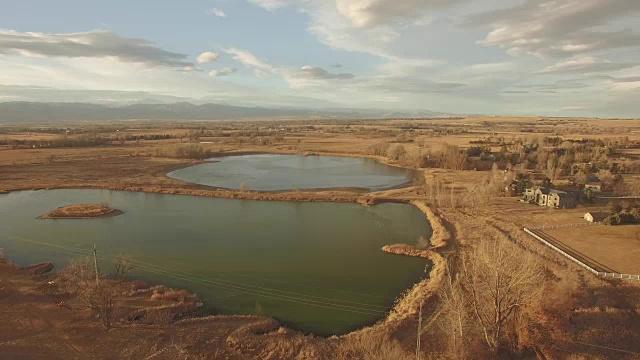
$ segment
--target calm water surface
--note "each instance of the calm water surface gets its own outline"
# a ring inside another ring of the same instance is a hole
[[[411,180],[411,170],[381,164],[371,159],[323,156],[283,155],[265,154],[267,155],[254,155],[234,156],[212,159],[212,162],[197,165],[171,172],[168,176],[177,179],[203,185],[232,189],[239,189],[244,184],[248,190],[271,191],[298,189],[357,188],[362,188],[373,191],[399,186]]]
[[[388,203],[366,208],[356,204],[267,202],[96,190],[53,190],[20,192],[0,196],[0,248],[4,248],[11,259],[23,265],[50,260],[61,266],[78,257],[91,252],[92,244],[96,243],[99,254],[106,256],[129,254],[139,264],[132,276],[154,283],[189,289],[205,300],[205,311],[224,314],[254,314],[258,304],[263,313],[297,329],[323,335],[344,333],[378,321],[391,308],[394,298],[425,276],[426,260],[390,255],[379,251],[381,246],[393,243],[414,243],[419,236],[430,236],[431,230],[422,213],[410,205]],[[102,219],[60,220],[38,220],[35,218],[60,206],[79,203],[96,203],[104,200],[124,211],[124,215]],[[103,259],[100,265],[107,269],[110,261]]]

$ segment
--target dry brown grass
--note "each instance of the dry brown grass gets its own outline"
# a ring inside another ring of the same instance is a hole
[[[74,346],[96,358],[116,355],[122,358],[264,358],[328,359],[353,358],[401,358],[415,341],[417,304],[426,298],[433,300],[424,310],[428,326],[422,339],[434,353],[424,354],[433,359],[442,348],[442,331],[435,325],[437,304],[434,299],[444,275],[444,269],[436,264],[431,273],[431,280],[422,283],[405,297],[406,309],[389,318],[407,320],[384,322],[346,337],[321,339],[280,328],[274,320],[252,317],[214,317],[168,326],[130,329],[124,328],[104,334],[87,319],[72,324],[57,308],[54,316],[45,320],[55,323],[72,346],[48,333],[44,334],[50,345],[41,354],[74,353]],[[553,210],[520,203],[512,198],[494,198],[485,208],[469,209],[462,203],[456,208],[448,208],[446,200],[437,211],[445,231],[439,231],[437,215],[429,213],[429,207],[418,204],[435,226],[431,243],[449,253],[480,240],[477,235],[479,228],[490,228],[500,232],[500,240],[515,243],[521,250],[533,253],[543,261],[555,283],[555,288],[547,294],[543,317],[557,319],[560,324],[549,336],[563,333],[557,340],[579,340],[638,351],[638,287],[633,284],[606,281],[593,277],[548,248],[521,233],[521,227],[582,222],[584,212],[599,209],[596,205],[570,210]],[[343,123],[323,121],[301,123],[293,121],[279,122],[288,128],[280,139],[269,145],[262,145],[244,136],[241,143],[236,140],[243,130],[273,126],[265,123],[202,123],[197,126],[221,129],[223,135],[201,137],[202,146],[214,152],[231,153],[247,152],[308,153],[374,157],[366,153],[369,146],[381,142],[396,143],[400,138],[407,151],[438,151],[445,143],[465,148],[473,141],[491,136],[501,136],[505,138],[559,135],[570,138],[611,138],[627,136],[632,140],[640,140],[640,122],[619,120],[482,117],[469,117],[464,119],[365,121]],[[426,200],[415,188],[396,189],[364,195],[351,192],[287,192],[278,194],[214,190],[167,178],[166,173],[177,168],[192,165],[195,161],[164,158],[161,151],[188,142],[177,138],[166,140],[130,142],[99,148],[65,149],[28,149],[14,150],[0,147],[0,191],[25,189],[66,187],[97,188],[267,200],[376,202]],[[486,172],[427,169],[424,177],[439,179],[448,191],[452,187],[457,194],[464,194],[466,189],[480,183],[487,176]],[[12,329],[23,329],[15,321],[7,320],[8,327],[0,327],[0,351],[28,351],[27,345],[16,345]],[[148,134],[169,133],[181,136],[190,131],[171,124],[147,125],[122,131],[128,134]],[[8,319],[24,316],[36,329],[39,319],[35,311],[19,312],[16,306]],[[562,342],[564,349],[606,358],[592,348]],[[25,331],[25,344],[38,347],[41,343],[37,333]],[[142,289],[134,294],[160,307],[150,297],[154,291]],[[165,323],[168,315],[159,309],[152,322]],[[41,309],[51,302],[47,299],[44,303],[26,305],[25,309]],[[547,358],[564,358],[567,352],[551,351]],[[102,342],[92,347],[87,345],[92,338],[101,338]],[[11,301],[35,301],[25,297],[13,297]],[[30,134],[10,134],[29,140]],[[621,257],[612,251],[610,262]],[[596,251],[600,242],[594,241],[591,251]],[[395,354],[398,342],[404,350]],[[7,300],[0,291],[0,302]],[[117,133],[107,131],[100,134],[113,135]],[[128,340],[134,337],[138,340],[133,344]],[[31,286],[23,281],[22,289]],[[462,247],[444,246],[455,243]],[[40,134],[43,139],[52,135]]]
[[[76,204],[62,207],[40,217],[42,219],[54,219],[73,218],[77,219],[86,218],[95,218],[119,215],[119,214],[123,213],[119,210],[115,209],[99,204]]]
[[[636,225],[613,226],[597,225],[593,226],[572,228],[561,228],[544,230],[545,233],[550,235],[564,244],[606,266],[619,273],[636,275],[640,275],[640,241],[636,237],[636,233],[640,227]]]

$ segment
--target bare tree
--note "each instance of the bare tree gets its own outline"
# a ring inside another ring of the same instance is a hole
[[[488,208],[491,203],[492,195],[491,188],[486,180],[484,183],[473,186],[466,189],[463,195],[463,200],[465,205],[470,209],[477,215],[482,210]]]
[[[521,251],[511,244],[499,239],[496,233],[486,232],[481,235],[480,242],[469,251],[464,254],[461,264],[461,283],[466,294],[474,319],[490,349],[497,350],[504,333],[506,325],[525,307],[540,300],[543,291],[544,277],[543,270],[532,254]]]
[[[445,143],[439,155],[440,166],[446,169],[457,170],[462,170],[465,168],[468,161],[468,157],[465,152],[461,151],[459,147],[455,145],[450,145]]]
[[[552,181],[550,182],[555,182],[561,174],[562,172],[562,168],[561,168],[557,157],[554,153],[550,155],[547,161],[545,175]]]
[[[455,192],[455,188],[454,184],[451,184],[450,189],[450,207],[452,208],[456,208],[457,206],[456,196]]]
[[[114,269],[112,275],[112,280],[121,280],[125,278],[131,271],[133,268],[131,256],[121,255],[114,260]]]
[[[584,185],[588,183],[589,179],[589,175],[585,172],[581,170],[574,176],[574,181],[576,185]]]
[[[429,158],[427,154],[423,150],[419,149],[414,149],[407,152],[406,156],[406,164],[418,168],[422,168],[426,166]]]
[[[105,279],[96,284],[95,268],[92,259],[86,258],[74,263],[66,268],[59,274],[58,283],[61,290],[74,296],[75,304],[82,308],[90,309],[95,312],[102,322],[105,328],[110,328],[114,311],[119,301],[122,291],[117,281]]]
[[[395,161],[401,160],[406,154],[406,151],[403,145],[399,144],[395,144],[389,148],[387,152],[387,156],[390,160]]]
[[[384,142],[379,142],[381,143],[376,143],[369,146],[367,150],[371,154],[379,156],[384,156],[386,155],[390,145],[388,143]]]
[[[451,337],[449,346],[451,358],[465,358],[464,352],[467,347],[470,338],[467,333],[469,326],[469,321],[471,314],[463,289],[454,276],[452,262],[446,262],[446,276],[444,284],[440,289],[439,296],[443,306],[442,308],[440,325],[443,334],[450,334]]]

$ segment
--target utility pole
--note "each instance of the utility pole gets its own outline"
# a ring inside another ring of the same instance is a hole
[[[423,300],[420,305],[419,312],[419,319],[417,331],[417,338],[416,355],[416,359],[419,360],[421,359],[421,341],[422,321],[422,310],[424,302]]]
[[[96,277],[96,287],[100,286],[99,285],[99,277],[97,259],[97,252],[95,242],[93,245],[93,252],[94,262]]]

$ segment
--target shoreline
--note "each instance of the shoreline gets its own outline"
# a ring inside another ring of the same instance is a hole
[[[420,311],[420,306],[424,309],[437,300],[436,296],[444,280],[446,265],[446,257],[437,251],[452,245],[452,235],[442,222],[442,218],[430,207],[423,201],[410,201],[411,205],[417,207],[425,216],[431,225],[432,229],[431,245],[429,249],[419,249],[412,245],[404,244],[397,244],[382,246],[381,251],[395,255],[424,258],[431,262],[431,267],[427,278],[420,281],[401,295],[385,319],[371,326],[355,331],[343,336],[356,336],[371,332],[393,333],[413,317],[417,316]]]
[[[384,191],[408,188],[412,187],[415,178],[421,170],[389,162],[386,158],[380,156],[361,154],[322,153],[314,152],[301,153],[284,151],[280,152],[268,152],[246,151],[240,152],[220,153],[192,164],[176,167],[164,174],[165,177],[175,180],[180,181],[193,186],[206,189],[243,192],[239,189],[230,188],[201,184],[169,176],[170,173],[191,167],[211,163],[219,163],[221,158],[256,155],[280,155],[332,157],[352,158],[367,159],[372,160],[381,165],[402,169],[409,172],[408,179],[400,184],[374,189],[363,187],[339,187],[317,188],[292,189],[272,190],[253,190],[249,189],[244,192],[262,193],[269,194],[277,194],[295,192],[312,192],[316,193],[329,192],[351,192],[361,194],[371,194]]]
[[[68,185],[70,186],[60,186],[14,189],[7,190],[5,195],[13,192],[30,191],[55,190],[101,190],[135,192],[154,194],[207,197],[214,198],[246,200],[267,201],[310,202],[327,202],[350,203],[359,203],[365,205],[374,205],[380,203],[411,203],[411,199],[398,197],[376,196],[376,193],[368,193],[364,194],[344,191],[309,192],[301,191],[292,191],[272,193],[268,192],[245,192],[230,190],[211,190],[194,188],[174,187],[146,186],[103,186],[99,185],[81,186]]]
[[[237,329],[227,340],[227,344],[240,353],[253,353],[255,348],[261,346],[267,337],[307,344],[311,347],[336,346],[342,342],[370,336],[385,338],[397,337],[404,340],[407,328],[412,328],[416,325],[420,304],[427,313],[437,317],[437,311],[433,310],[429,311],[437,301],[437,294],[445,279],[446,263],[446,258],[436,251],[452,245],[454,241],[453,235],[446,228],[441,218],[423,201],[414,201],[410,203],[419,208],[432,224],[432,247],[428,250],[417,249],[413,246],[404,244],[388,245],[382,248],[381,251],[402,256],[416,256],[430,260],[432,265],[428,278],[423,279],[399,296],[395,304],[385,317],[374,324],[358,329],[346,334],[324,337],[304,334],[296,330],[284,327],[272,318],[257,318],[261,321]],[[278,347],[270,349],[276,351]]]
[[[354,153],[310,152],[303,153],[278,149],[267,151],[233,151],[222,153],[217,153],[206,159],[181,159],[165,158],[173,160],[182,160],[181,164],[171,164],[166,166],[160,171],[152,172],[154,178],[179,182],[178,184],[115,184],[111,182],[90,184],[82,183],[58,184],[54,183],[36,186],[26,186],[0,187],[0,195],[5,195],[11,192],[66,189],[95,189],[179,195],[187,195],[233,199],[273,201],[316,202],[322,201],[335,202],[360,202],[369,203],[373,201],[394,202],[394,201],[406,203],[415,198],[402,198],[386,196],[380,193],[394,190],[411,189],[414,185],[414,177],[424,170],[391,162],[384,157],[375,155]],[[203,185],[173,178],[167,175],[172,172],[208,162],[212,159],[244,155],[288,155],[311,156],[327,156],[370,159],[384,165],[403,169],[411,172],[411,177],[404,183],[371,191],[367,188],[345,188],[294,189],[271,191],[259,191],[232,189]]]
[[[428,276],[398,295],[395,303],[385,316],[375,323],[342,335],[314,336],[278,323],[275,319],[269,318],[268,325],[256,332],[242,328],[237,330],[246,338],[251,332],[256,342],[260,337],[271,329],[284,328],[288,333],[307,338],[338,339],[370,332],[379,332],[390,335],[402,328],[411,317],[417,316],[420,304],[433,300],[444,278],[445,259],[437,250],[448,246],[451,235],[443,225],[438,215],[422,200],[416,200],[417,195],[409,194],[405,196],[385,193],[390,190],[406,189],[410,190],[413,186],[413,178],[401,185],[369,192],[355,192],[342,189],[317,189],[289,190],[273,192],[257,191],[246,191],[223,189],[196,184],[180,180],[181,184],[171,185],[126,185],[93,184],[89,185],[75,184],[36,188],[8,189],[7,193],[15,191],[69,189],[87,189],[151,193],[171,195],[194,196],[228,199],[266,201],[354,203],[365,206],[386,203],[401,203],[415,205],[424,215],[431,225],[432,233],[430,240],[431,248],[427,250],[421,250],[409,245],[386,245],[380,251],[403,256],[417,256],[427,260],[432,264]],[[407,169],[414,174],[423,170],[392,163],[379,156],[364,154],[355,154],[312,152],[302,154],[290,151],[250,152],[245,151],[217,154],[208,159],[230,156],[238,156],[250,154],[283,154],[309,156],[333,156],[371,159],[384,165]],[[199,160],[168,167],[164,173],[157,172],[155,176],[178,180],[166,176],[169,172],[203,163],[208,160]],[[213,315],[204,315],[189,319],[193,321],[205,321]],[[229,315],[234,317],[247,315]]]
[[[430,261],[432,265],[428,277],[420,281],[398,296],[396,303],[387,313],[384,318],[372,325],[341,335],[316,336],[304,333],[294,328],[286,328],[295,333],[299,333],[303,336],[314,336],[327,339],[334,337],[352,336],[363,331],[379,331],[390,326],[417,314],[418,310],[414,305],[420,303],[419,299],[430,298],[438,289],[444,264],[442,256],[434,250],[447,245],[447,240],[443,235],[448,234],[436,215],[424,202],[396,199],[382,199],[378,198],[372,199],[360,199],[356,196],[347,198],[320,197],[311,201],[358,203],[365,206],[389,202],[410,204],[417,207],[424,214],[427,221],[431,224],[432,234],[430,241],[432,245],[439,244],[427,250],[420,250],[410,245],[400,244],[384,246],[381,251],[397,255],[422,257]],[[175,195],[198,196],[191,194],[184,194],[166,193]],[[287,201],[279,198],[266,201]],[[213,315],[203,315],[203,319]],[[306,201],[300,198],[293,201]],[[230,316],[248,316],[235,314]],[[194,320],[202,317],[193,317]]]

